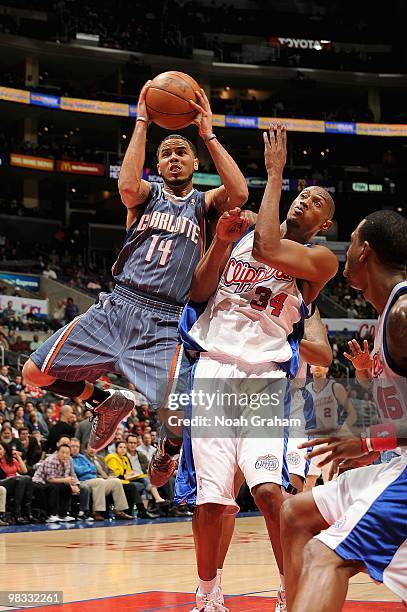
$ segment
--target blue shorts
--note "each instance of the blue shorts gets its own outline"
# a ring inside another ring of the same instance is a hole
[[[178,324],[182,311],[182,307],[169,304],[142,296],[123,286],[116,286],[112,294],[102,293],[95,305],[54,334],[31,355],[32,360],[45,374],[68,381],[86,380],[93,382],[108,371],[124,376],[155,407],[159,406],[165,394],[169,378],[175,374],[182,352],[178,337]]]
[[[349,470],[325,485],[312,488],[314,500],[321,514],[330,527],[316,537],[344,559],[362,562],[373,579],[382,582],[402,599],[407,601],[407,456],[403,455],[393,459],[390,463],[375,465]]]

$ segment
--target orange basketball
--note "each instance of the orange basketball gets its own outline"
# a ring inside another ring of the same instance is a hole
[[[189,125],[195,117],[198,112],[190,105],[189,100],[197,101],[195,91],[200,89],[198,83],[191,77],[187,74],[176,71],[167,71],[156,76],[151,82],[148,88],[146,96],[146,104],[148,113],[151,120],[158,125],[164,128],[171,130],[183,128]]]

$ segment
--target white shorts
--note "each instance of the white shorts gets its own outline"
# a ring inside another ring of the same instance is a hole
[[[290,474],[293,474],[305,479],[308,472],[309,462],[305,458],[306,452],[307,454],[307,449],[299,449],[298,445],[304,442],[308,442],[306,438],[295,438],[289,437],[287,445],[287,455],[286,455],[288,470]]]
[[[221,427],[217,432],[219,436],[206,437],[194,435],[194,427],[191,428],[192,448],[197,480],[197,496],[196,505],[211,503],[225,505],[225,513],[235,513],[240,510],[234,499],[238,492],[234,490],[234,478],[237,467],[241,469],[251,491],[258,484],[273,483],[287,487],[289,483],[289,477],[285,459],[286,438],[283,433],[280,437],[272,437],[272,429],[268,430],[266,426],[253,425],[251,418],[252,412],[240,408],[242,419],[228,430],[227,437],[223,435]],[[227,381],[228,392],[234,392],[240,396],[251,391],[250,382],[254,379],[269,379],[263,383],[258,381],[259,386],[263,384],[270,388],[270,379],[274,379],[279,388],[285,387],[285,372],[276,368],[271,370],[270,365],[253,367],[249,370],[237,364],[221,363],[201,354],[195,373],[193,389],[196,393],[199,386],[199,379],[208,379],[205,389],[216,393],[222,385],[223,381]],[[269,406],[269,417],[273,417],[272,408]],[[192,419],[197,413],[193,405]],[[229,413],[236,417],[236,411]]]
[[[346,471],[335,480],[312,489],[314,500],[321,514],[330,527],[316,537],[344,559],[361,561],[367,569],[370,576],[375,580],[383,583],[403,600],[407,601],[407,455],[393,459],[390,463],[369,466]]]

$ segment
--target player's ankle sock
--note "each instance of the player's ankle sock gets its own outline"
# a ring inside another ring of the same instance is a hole
[[[101,403],[110,397],[110,394],[106,391],[94,385],[92,394],[85,400],[86,402],[94,407],[98,406]]]
[[[206,581],[199,579],[199,585],[198,590],[200,594],[204,595],[209,594],[214,592],[217,587],[217,574],[212,580],[208,581]]]
[[[86,386],[86,381],[78,381],[74,382],[70,381],[65,381],[61,379],[56,379],[51,385],[45,386],[44,385],[43,389],[62,396],[71,398],[80,396],[83,392]]]
[[[165,438],[164,445],[164,449],[167,454],[171,456],[178,454],[182,445],[182,440],[172,440],[168,438]]]
[[[222,578],[223,568],[218,568],[217,571],[217,585],[220,589],[221,586],[221,582]]]
[[[285,590],[285,582],[284,575],[280,573],[280,582],[282,590]]]

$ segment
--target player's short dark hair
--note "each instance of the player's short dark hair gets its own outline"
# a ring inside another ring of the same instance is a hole
[[[382,262],[388,265],[399,266],[406,266],[407,258],[407,221],[404,217],[392,210],[380,210],[368,215],[361,226],[359,235],[361,241],[367,241]]]
[[[189,146],[193,152],[195,158],[196,156],[197,158],[197,150],[195,146],[190,140],[185,137],[181,135],[177,134],[174,133],[167,136],[162,140],[157,149],[157,157],[158,159],[160,149],[164,142],[170,139],[174,139],[175,138],[180,139],[186,142]]]

